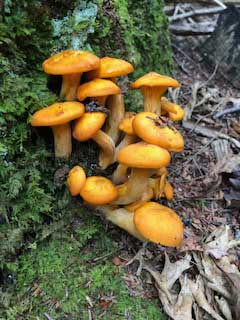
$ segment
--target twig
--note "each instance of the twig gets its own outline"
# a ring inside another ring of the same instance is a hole
[[[182,26],[178,25],[171,25],[170,27],[170,31],[175,34],[184,36],[199,35],[206,35],[211,34],[214,30],[214,26],[211,24],[202,24],[198,23],[200,24],[190,24]]]
[[[230,136],[221,132],[215,131],[217,130],[210,129],[200,125],[195,126],[197,125],[194,122],[190,121],[183,121],[183,127],[186,129],[191,130],[193,131],[209,138],[212,138],[217,139],[215,138],[225,139],[229,141],[235,145],[236,147],[240,149],[240,142],[234,138],[233,138]]]
[[[219,0],[213,0],[213,1],[223,8],[226,9],[227,8],[226,5],[225,5]]]
[[[189,12],[187,12],[170,17],[169,16],[169,20],[170,22],[178,20],[187,18],[192,16],[201,15],[216,14],[224,10],[224,8],[220,7],[216,7],[212,8],[206,9],[201,9],[193,10]]]
[[[54,320],[50,317],[51,316],[46,313],[44,313],[44,317],[45,316],[47,320]]]
[[[221,117],[227,114],[236,112],[240,112],[240,106],[234,106],[236,107],[229,108],[225,110],[219,112],[214,115],[213,118],[216,119]]]

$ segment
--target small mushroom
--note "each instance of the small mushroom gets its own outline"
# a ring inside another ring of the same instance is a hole
[[[44,71],[48,74],[55,75],[62,75],[63,79],[61,91],[60,95],[61,99],[69,101],[75,100],[77,88],[80,82],[81,77],[83,72],[86,72],[98,68],[100,61],[98,57],[91,53],[86,51],[76,50],[66,50],[59,53],[55,54],[43,62],[43,67]]]
[[[148,240],[163,245],[163,246],[176,247],[180,245],[183,239],[183,224],[180,218],[175,211],[167,207],[155,202],[147,202],[137,209],[134,213],[134,223],[136,228],[143,237]]]
[[[167,112],[167,116],[170,120],[176,122],[174,121],[179,121],[183,119],[185,115],[185,112],[182,107],[176,104],[169,101],[168,100],[166,97],[162,97],[161,100],[161,107],[164,112]]]
[[[109,79],[115,83],[116,81],[116,77],[122,76],[131,73],[134,69],[132,65],[128,62],[124,60],[110,57],[105,57],[100,59],[100,63],[99,68],[96,69],[87,73],[87,79],[102,78]],[[105,132],[112,137],[114,143],[117,143],[119,137],[119,133],[118,126],[120,122],[124,117],[125,108],[123,96],[120,92],[119,94],[115,94],[110,97],[107,102],[110,111],[110,115],[107,121],[107,124]]]
[[[125,133],[125,135],[121,142],[117,145],[115,153],[115,159],[114,159],[116,162],[116,156],[119,151],[126,146],[136,142],[137,138],[137,137],[133,129],[132,122],[136,114],[137,113],[131,112],[126,112],[125,115],[124,119],[119,123],[119,129]],[[115,184],[124,183],[127,179],[127,171],[128,167],[122,164],[119,164],[117,168],[115,170],[112,176],[112,179]]]
[[[75,122],[73,129],[73,137],[80,141],[86,141],[92,139],[98,144],[101,149],[99,159],[99,164],[102,169],[106,169],[108,165],[112,163],[114,158],[115,152],[115,147],[113,142],[111,138],[107,134],[100,130],[104,123],[106,118],[106,114],[101,112],[86,112],[82,117]]]
[[[72,141],[71,132],[70,121],[78,118],[82,116],[84,112],[84,105],[79,102],[74,101],[70,102],[58,102],[53,104],[34,113],[31,119],[31,126],[49,126],[52,128],[54,137],[55,155],[56,158],[64,158],[68,159],[70,157],[72,150]]]
[[[122,205],[129,204],[140,199],[143,193],[147,189],[148,185],[148,180],[152,173],[153,169],[157,169],[161,167],[166,166],[170,161],[170,155],[168,151],[158,146],[150,144],[143,142],[137,142],[139,143],[132,144],[120,150],[117,156],[117,161],[122,164],[132,168],[130,176],[126,182],[118,186],[117,186],[119,195],[117,199],[112,203],[115,204]]]
[[[85,172],[82,167],[78,166],[74,166],[70,171],[68,175],[67,181],[67,185],[70,192],[72,196],[77,196],[80,192],[81,188],[82,189],[86,182],[86,176]]]
[[[140,88],[144,96],[144,111],[156,113],[161,116],[161,107],[160,98],[168,88],[169,87],[179,87],[179,82],[176,80],[170,77],[153,72],[151,72],[141,77],[131,84],[130,87],[133,89],[138,89]]]
[[[161,146],[169,151],[178,152],[182,152],[184,145],[184,141],[182,135],[175,128],[168,124],[167,119],[166,121],[163,117],[159,117],[157,114],[149,112],[141,112],[136,115],[133,121],[133,128],[136,133],[140,138],[149,143]]]
[[[106,100],[109,95],[117,94],[120,93],[120,89],[116,84],[109,80],[101,79],[95,79],[91,81],[90,81],[79,86],[77,92],[77,97],[79,101],[82,101],[86,99],[86,98],[90,98],[95,101],[101,106],[105,106]]]
[[[121,208],[113,209],[110,205],[97,207],[98,210],[104,214],[105,218],[126,231],[141,241],[149,241],[170,247],[176,247],[180,245],[183,239],[183,225],[181,219],[174,210],[155,202],[147,202],[138,207],[135,211],[130,211],[125,208]]]
[[[112,201],[117,198],[118,194],[117,188],[114,186],[110,180],[104,177],[98,176],[92,176],[87,178],[85,183],[83,187],[81,188],[80,193],[81,196],[87,203],[95,205],[103,205],[108,203]]]

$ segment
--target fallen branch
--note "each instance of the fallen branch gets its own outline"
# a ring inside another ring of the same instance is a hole
[[[214,26],[210,24],[202,24],[198,23],[200,24],[189,24],[184,26],[176,25],[170,25],[170,31],[175,34],[178,35],[186,36],[197,35],[206,35],[211,34],[214,30]]]
[[[236,107],[229,108],[225,110],[219,112],[214,115],[213,118],[216,119],[221,117],[227,114],[236,112],[240,112],[240,106],[234,106]]]
[[[213,8],[205,9],[201,9],[193,10],[189,12],[187,12],[170,17],[169,16],[169,20],[170,22],[178,20],[183,19],[190,17],[199,15],[203,15],[216,14],[224,10],[224,8],[222,7],[215,7]]]
[[[183,127],[186,129],[191,130],[199,134],[209,138],[217,138],[229,140],[232,143],[238,148],[240,149],[240,142],[234,138],[233,138],[230,136],[221,132],[215,131],[217,130],[210,129],[200,125],[195,125],[197,124],[191,121],[183,121]]]

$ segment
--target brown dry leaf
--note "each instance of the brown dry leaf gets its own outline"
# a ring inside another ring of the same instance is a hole
[[[173,285],[180,277],[184,271],[190,268],[190,264],[191,256],[187,254],[184,258],[172,264],[169,259],[167,254],[165,252],[165,263],[163,271],[160,273],[155,270],[151,267],[144,263],[143,264],[143,268],[149,272],[155,280],[159,296],[162,303],[165,311],[172,319],[179,320],[192,320],[192,315],[191,317],[193,298],[190,289],[189,289],[187,277],[182,277],[180,281],[181,283],[181,292],[177,295],[170,292]]]
[[[219,309],[226,319],[227,320],[233,320],[230,308],[229,307],[227,300],[223,297],[221,297],[215,296],[215,300],[217,303]]]
[[[208,255],[201,255],[193,254],[194,258],[195,261],[200,274],[204,277],[206,286],[211,289],[227,298],[230,298],[229,292],[226,288],[226,282],[221,271],[214,262]]]
[[[189,279],[189,285],[194,298],[199,306],[209,314],[213,319],[220,320],[226,320],[220,316],[212,307],[207,300],[204,291],[205,293],[205,290],[203,280],[201,276],[198,276],[196,282],[193,281]]]
[[[228,226],[223,226],[216,229],[209,236],[206,240],[205,242],[204,249],[205,254],[208,254],[212,256],[217,259],[219,259],[224,256],[227,255],[228,250],[238,245],[240,245],[240,240],[238,240],[230,239],[230,227]]]
[[[240,272],[235,264],[231,263],[229,259],[229,257],[225,257],[216,263],[216,264],[222,272],[226,282],[226,286],[228,290],[229,294],[228,302],[232,311],[233,315],[235,315],[235,318],[240,315]]]

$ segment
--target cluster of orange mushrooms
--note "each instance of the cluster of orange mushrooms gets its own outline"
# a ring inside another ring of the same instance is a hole
[[[131,64],[123,60],[109,57],[100,58],[89,52],[77,50],[67,50],[52,56],[43,63],[43,68],[46,73],[52,75],[62,75],[62,84],[60,96],[61,102],[57,102],[36,112],[32,117],[31,126],[51,126],[54,135],[55,157],[69,159],[72,151],[72,138],[82,142],[93,139],[99,147],[99,166],[103,169],[118,161],[118,165],[112,176],[112,180],[99,176],[86,177],[83,167],[76,166],[71,169],[67,179],[67,183],[70,193],[74,196],[80,195],[86,203],[94,206],[110,221],[142,241],[150,241],[172,247],[179,246],[183,238],[183,224],[176,212],[165,206],[150,200],[164,197],[171,201],[173,197],[173,188],[166,179],[168,172],[166,168],[170,161],[170,152],[179,152],[183,150],[184,142],[181,134],[172,126],[172,122],[181,120],[184,116],[184,111],[180,106],[170,102],[163,95],[169,87],[178,87],[179,83],[175,79],[152,72],[145,75],[129,85],[133,89],[140,89],[144,97],[144,111],[137,114],[125,111],[124,100],[120,87],[116,83],[116,77],[126,75],[133,72],[134,68]]]

